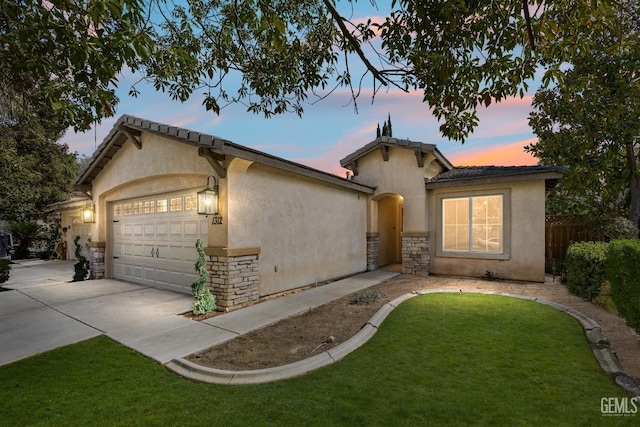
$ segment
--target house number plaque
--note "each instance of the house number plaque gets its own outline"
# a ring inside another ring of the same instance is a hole
[[[212,221],[211,224],[214,225],[219,225],[223,224],[223,217],[217,215],[212,217]]]

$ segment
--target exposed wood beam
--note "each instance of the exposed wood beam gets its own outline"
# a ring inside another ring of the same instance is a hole
[[[123,125],[119,127],[119,131],[126,135],[129,140],[131,140],[134,145],[140,150],[142,149],[141,136],[141,131],[131,128],[130,128]]]
[[[354,175],[354,176],[358,176],[358,162],[359,161],[355,160],[351,163],[351,169]]]
[[[388,161],[389,157],[388,152],[388,146],[384,144],[382,144],[379,146],[382,156],[382,157],[385,162]]]
[[[424,159],[423,154],[421,150],[417,149],[418,150],[414,150],[415,155],[417,160],[418,167],[422,168],[423,166],[424,168]]]
[[[198,153],[200,157],[204,157],[209,163],[217,174],[219,178],[226,178],[227,174],[226,166],[224,164],[225,156],[215,152],[211,151],[210,147],[198,147]]]

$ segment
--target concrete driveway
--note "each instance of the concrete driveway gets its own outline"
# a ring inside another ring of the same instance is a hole
[[[71,282],[74,261],[28,261],[12,264],[10,280],[0,286],[12,290],[0,292],[0,366],[39,353],[104,334],[162,363],[196,350],[211,339],[212,328],[190,320],[178,315],[191,309],[192,300],[191,296],[113,280],[93,280],[81,282]],[[189,343],[179,338],[188,336]]]
[[[199,351],[312,309],[333,300],[375,285],[400,274],[392,271],[379,270],[362,273],[315,288],[258,304],[198,322],[179,315],[192,309],[192,296],[109,279],[72,282],[74,261],[30,261],[13,264],[10,280],[0,286],[11,289],[0,293],[0,365],[5,364],[62,346],[71,344],[103,334],[163,364]]]

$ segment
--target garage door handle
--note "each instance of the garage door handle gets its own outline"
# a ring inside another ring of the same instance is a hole
[[[156,248],[156,256],[158,259],[159,255],[159,250],[160,249]]]
[[[155,256],[154,255],[154,248],[151,248],[151,257]]]

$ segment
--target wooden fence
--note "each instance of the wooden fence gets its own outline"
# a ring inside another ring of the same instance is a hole
[[[561,264],[564,262],[569,245],[574,242],[591,241],[601,241],[605,239],[601,231],[595,229],[589,222],[587,218],[583,218],[572,216],[547,216],[545,219],[545,272],[550,273],[559,272]]]

